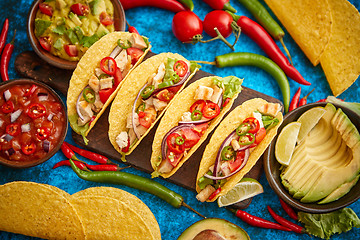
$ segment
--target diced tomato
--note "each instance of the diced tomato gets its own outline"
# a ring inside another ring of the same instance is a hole
[[[218,188],[218,189],[209,196],[208,200],[210,200],[210,201],[216,197],[221,191],[221,187]]]
[[[257,145],[264,139],[266,135],[266,131],[265,128],[261,127],[263,128],[260,128],[256,134],[255,140],[255,144]]]
[[[175,94],[174,93],[169,91],[166,89],[163,90],[156,94],[156,97],[160,100],[166,102],[172,101],[171,100],[174,96]]]
[[[236,156],[236,158],[232,160],[228,161],[228,165],[231,172],[232,172],[239,168],[242,163],[244,160],[245,155],[245,151],[237,151]]]
[[[224,101],[222,106],[223,108],[230,102],[231,98],[226,98],[225,101]]]
[[[14,108],[14,106],[13,102],[9,100],[10,101],[6,101],[1,107],[1,111],[6,114],[9,113],[13,112]]]
[[[194,146],[199,141],[201,136],[195,131],[193,129],[189,128],[185,128],[181,129],[182,136],[185,140],[184,144],[183,144],[185,148],[190,148]]]
[[[39,42],[42,48],[47,51],[50,52],[51,48],[51,37],[49,36],[45,37],[43,37],[39,38]]]
[[[51,17],[53,15],[53,11],[52,7],[44,3],[40,3],[39,5],[39,9],[42,13]]]
[[[183,156],[184,154],[183,152],[179,154],[174,154],[172,151],[171,153],[168,149],[167,153],[166,160],[170,162],[170,164],[174,167],[176,167]]]
[[[177,85],[179,86],[170,87],[166,89],[170,92],[173,92],[175,95],[177,93],[182,86],[183,85]]]
[[[30,144],[22,145],[22,149],[21,147],[22,152],[26,155],[29,155],[34,153],[36,149],[36,145],[33,143]]]
[[[100,19],[100,23],[104,25],[105,26],[107,26],[113,24],[114,21],[113,20],[106,12],[102,12],[99,17]]]
[[[204,117],[210,119],[212,119],[216,117],[220,114],[220,109],[218,105],[218,104],[212,102],[208,102],[204,107],[202,112]]]
[[[195,125],[195,127],[193,129],[194,131],[201,135],[203,135],[205,131],[208,127],[209,126],[208,122],[204,123]]]
[[[139,111],[138,116],[140,118],[142,118],[146,116],[145,112],[141,111]]]
[[[183,60],[179,60],[177,61],[176,61],[173,68],[176,73],[179,77],[181,77],[185,76],[185,75],[188,71],[188,65]]]
[[[139,59],[144,53],[143,51],[137,48],[131,47],[126,49],[127,53],[127,54],[131,56],[132,65],[135,65]]]
[[[190,111],[191,113],[195,111],[196,110],[200,110],[198,111],[202,112],[205,105],[206,105],[206,101],[202,100],[197,100],[195,103],[194,102],[190,108]]]
[[[113,88],[103,89],[99,91],[100,102],[101,101],[104,105],[105,103],[113,92],[115,91],[115,90],[114,86]]]
[[[119,67],[117,67],[117,68],[114,75],[113,74],[114,80],[114,86],[117,87],[123,79],[123,77],[121,71]]]
[[[249,123],[251,127],[248,132],[251,133],[255,134],[259,130],[260,126],[259,122],[256,118],[252,117],[248,117],[250,118],[246,118],[243,122],[244,123]]]
[[[72,12],[73,12],[78,15],[83,16],[87,15],[89,12],[89,7],[86,5],[84,5],[80,3],[75,3],[77,4],[74,4],[70,7]]]
[[[6,126],[6,133],[12,136],[17,136],[20,132],[21,128],[19,123],[12,123]]]
[[[146,114],[142,117],[141,118],[139,114],[139,121],[140,125],[141,125],[146,128],[150,128],[150,127],[152,123],[153,122],[154,122],[156,117],[152,114],[148,112],[145,111],[144,114]]]
[[[78,56],[78,50],[76,46],[77,45],[65,45],[64,48],[65,52],[71,57],[75,57]]]
[[[178,133],[172,133],[166,138],[166,142],[168,147],[168,151],[169,151],[175,154],[180,154],[184,152],[185,150],[185,144],[178,145],[176,142],[176,138],[181,138],[181,135]]]

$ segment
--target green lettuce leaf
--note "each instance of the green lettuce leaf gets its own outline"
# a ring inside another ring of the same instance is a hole
[[[83,37],[80,42],[80,44],[81,44],[85,47],[91,47],[95,42],[99,40],[99,37],[95,34],[91,36],[83,36]]]
[[[339,233],[346,232],[352,229],[352,227],[360,228],[360,220],[356,214],[352,209],[348,208],[344,208],[330,213],[322,214],[315,214],[300,212],[298,213],[299,221],[305,224],[305,228],[307,232],[315,236],[319,237],[323,239],[329,239],[334,234]]]
[[[243,79],[240,79],[234,76],[229,76],[221,79],[219,78],[213,78],[214,82],[218,87],[223,89],[224,91],[223,97],[224,101],[226,98],[232,98],[237,94],[241,92],[242,88],[241,86]]]
[[[279,123],[279,120],[276,118],[272,116],[266,115],[262,115],[262,119],[264,126],[265,129],[268,130],[275,126]]]
[[[180,81],[179,77],[174,70],[174,65],[177,60],[178,59],[169,58],[168,57],[167,62],[165,69],[165,73],[164,77],[163,82],[168,82],[173,81],[171,82],[176,83]]]

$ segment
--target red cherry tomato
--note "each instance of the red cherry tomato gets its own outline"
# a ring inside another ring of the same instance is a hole
[[[266,135],[266,131],[265,128],[260,128],[256,134],[255,138],[255,142],[253,142],[257,145],[264,139]]]
[[[243,161],[245,156],[245,151],[237,151],[236,156],[236,158],[229,161],[228,160],[228,165],[231,172],[232,172],[239,168]]]
[[[196,132],[193,129],[189,128],[185,128],[181,130],[182,136],[183,137],[185,141],[183,145],[184,145],[185,148],[190,148],[194,146],[199,141],[201,136]]]
[[[250,124],[250,128],[248,132],[251,133],[255,134],[256,133],[259,131],[260,127],[259,121],[256,118],[252,117],[248,117],[250,118],[246,118],[243,122],[244,123],[248,123]]]
[[[27,109],[26,113],[30,118],[35,119],[44,116],[46,114],[46,110],[45,106],[39,103],[32,103]]]
[[[65,51],[70,57],[74,57],[78,56],[78,51],[76,45],[65,45],[64,47]]]
[[[169,102],[174,96],[175,94],[166,89],[163,90],[156,94],[156,97],[160,100],[165,102]]]
[[[185,76],[185,75],[188,71],[188,65],[186,64],[187,63],[181,60],[179,60],[176,62],[175,63],[173,68],[176,73],[179,77],[181,77]]]
[[[12,123],[6,126],[6,133],[12,136],[17,136],[20,132],[21,128],[19,123]]]
[[[154,120],[155,122],[155,116],[152,114],[148,112],[144,112],[145,114],[146,115],[142,114],[139,115],[139,120],[140,125],[141,125],[146,128],[150,128],[151,125]],[[140,117],[140,116],[142,116],[144,117]]]
[[[39,128],[38,127],[36,135],[39,140],[43,140],[47,139],[50,135],[50,133],[51,133],[49,128],[43,127]]]
[[[51,48],[51,38],[49,37],[41,37],[40,39],[39,37],[39,42],[42,48],[47,51],[50,52]]]
[[[193,41],[193,37],[197,35],[201,35],[203,31],[203,26],[202,22],[198,16],[194,13],[190,11],[183,11],[176,13],[173,19],[172,24],[172,29],[173,33],[177,39],[184,43]]]
[[[183,85],[180,85],[176,86],[167,88],[167,90],[174,93],[175,95],[177,93],[182,86]]]
[[[14,106],[13,102],[9,100],[10,101],[6,101],[1,107],[1,111],[6,114],[9,113],[13,112],[14,108]]]
[[[29,155],[35,152],[36,148],[36,145],[33,143],[29,144],[22,145],[21,149],[22,151],[25,155]]]
[[[217,34],[214,29],[215,27],[218,29],[222,36],[226,38],[230,36],[232,32],[231,24],[233,21],[233,19],[230,14],[222,10],[214,10],[206,15],[203,22],[204,30],[206,33],[212,37],[217,37]]]
[[[99,17],[100,19],[100,23],[104,25],[105,26],[107,26],[113,24],[114,21],[113,20],[106,12],[102,12]]]
[[[205,105],[206,105],[206,101],[202,100],[197,100],[195,103],[194,102],[190,108],[190,111],[191,113],[195,111],[196,110],[200,111],[201,112],[202,112]]]
[[[210,123],[206,122],[201,124],[196,124],[194,128],[193,127],[193,131],[197,132],[201,137],[204,134],[206,129],[208,128],[209,124]]]
[[[86,5],[84,5],[80,3],[76,3],[71,6],[71,11],[78,15],[83,16],[87,15],[89,12],[89,7]]]
[[[172,133],[167,137],[166,141],[168,148],[169,151],[174,153],[177,154],[183,153],[185,151],[185,147],[184,144],[180,145],[176,144],[176,138],[181,137],[181,135],[177,133]]]
[[[179,162],[182,158],[184,154],[183,152],[179,154],[175,154],[171,152],[168,149],[167,153],[167,157],[166,155],[167,162],[168,160],[172,166],[175,167],[177,166]]]
[[[123,79],[123,78],[120,68],[117,67],[117,68],[113,77],[114,77],[114,87],[117,87]]]
[[[101,101],[104,105],[105,103],[113,92],[115,91],[115,90],[114,86],[113,88],[103,89],[99,91],[100,102]]]
[[[202,113],[205,118],[212,119],[216,117],[220,114],[220,109],[218,105],[212,102],[208,102],[203,109]]]
[[[143,51],[137,48],[129,47],[131,48],[127,48],[127,54],[131,56],[132,65],[135,65],[139,59],[144,53]]]
[[[53,15],[53,11],[52,7],[44,3],[40,3],[39,6],[39,8],[42,13],[51,17]]]

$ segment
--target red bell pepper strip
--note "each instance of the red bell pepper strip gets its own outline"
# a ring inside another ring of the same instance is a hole
[[[267,206],[267,208],[270,214],[274,219],[275,220],[283,226],[289,228],[293,231],[297,233],[304,233],[306,232],[304,228],[303,227],[296,224],[276,214],[270,206]]]
[[[0,69],[0,71],[1,77],[3,81],[7,81],[9,80],[8,71],[8,67],[11,57],[12,53],[14,49],[14,44],[16,32],[16,30],[15,29],[13,38],[10,43],[6,44],[6,45],[3,52],[1,56]]]
[[[9,21],[7,17],[4,22],[0,37],[0,55],[5,45],[8,32],[9,28]]]
[[[295,67],[291,65],[289,61],[271,37],[266,31],[266,30],[254,21],[245,16],[241,16],[236,23],[241,27],[242,32],[249,36],[252,40],[256,42],[263,51],[284,71],[286,75],[295,81],[301,84],[306,85],[312,85],[304,79]]]
[[[73,151],[84,157],[89,159],[95,162],[102,164],[111,164],[115,165],[111,160],[104,156],[100,154],[83,149],[77,147],[66,142],[66,145]]]
[[[237,11],[230,5],[229,0],[203,0],[203,2],[207,3],[210,7],[216,10],[227,10],[235,13]]]
[[[289,110],[289,112],[297,108],[299,104],[299,100],[301,92],[301,88],[300,86],[294,95],[290,103]]]
[[[281,205],[284,210],[288,215],[291,218],[297,221],[298,220],[298,216],[294,210],[285,202],[281,199],[279,197],[280,203]]]
[[[175,0],[120,0],[121,4],[124,9],[125,10],[138,7],[145,7],[143,6],[155,7],[160,8],[174,12],[186,11],[187,10],[182,4]]]

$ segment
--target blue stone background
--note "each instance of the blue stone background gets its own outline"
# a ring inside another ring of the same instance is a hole
[[[129,23],[137,28],[140,33],[150,38],[153,53],[170,52],[178,52],[190,60],[214,61],[214,56],[230,52],[230,50],[224,43],[217,41],[205,44],[183,44],[176,39],[172,33],[171,24],[174,13],[161,9],[146,7],[126,10],[126,17]],[[67,167],[51,170],[52,166],[59,161],[66,159],[62,153],[58,152],[48,161],[38,166],[29,169],[15,170],[0,166],[0,184],[19,180],[50,184],[66,191],[71,194],[90,187],[99,186],[112,186],[82,181]],[[176,209],[154,196],[128,187],[116,186],[139,197],[153,212],[160,226],[162,238],[166,240],[175,239],[190,225],[201,219],[200,217],[184,207]],[[181,194],[184,198],[185,202],[208,217],[216,217],[228,220],[244,228],[252,239],[311,239],[310,236],[272,230],[257,228],[248,225],[237,218],[230,212],[217,206],[217,203],[200,203],[195,198],[195,193],[161,179],[154,180]],[[17,78],[21,77],[14,71],[14,60],[19,53],[31,49],[26,33],[26,25],[27,15],[32,2],[27,0],[0,0],[0,25],[8,17],[10,21],[10,30],[8,36],[9,43],[15,29],[17,30],[15,48],[9,67],[10,78]],[[313,102],[331,95],[331,91],[320,65],[314,68],[290,36],[286,31],[285,43],[289,49],[293,58],[294,65],[307,80],[313,84],[309,86],[302,86],[302,97],[315,87],[315,90],[308,98],[308,102]],[[219,69],[209,65],[203,65],[202,70],[221,76],[234,75],[245,79],[243,85],[268,95],[281,99],[281,93],[276,83],[272,77],[262,70],[254,67],[236,67]],[[277,212],[285,216],[282,210],[277,197],[268,184],[264,173],[259,180],[264,188],[264,193],[255,197],[246,211],[250,213],[268,219],[273,220],[265,208],[268,204]],[[236,52],[249,52],[264,54],[260,48],[249,38],[242,34],[236,46]],[[359,79],[339,97],[348,101],[358,102],[360,94]],[[195,8],[194,12],[202,19],[212,10],[209,6],[199,0],[194,0]],[[340,235],[336,235],[331,239],[360,239],[360,229],[354,229]],[[29,237],[0,231],[0,239],[36,239]],[[231,0],[231,4],[238,10],[238,14],[247,16],[253,19],[250,13],[236,1]],[[300,85],[290,79],[291,97]],[[134,169],[128,169],[125,171],[150,178],[150,175]],[[349,205],[360,217],[360,202]],[[349,0],[356,8],[360,10],[360,2],[356,0]],[[74,143],[69,130],[65,140]],[[234,40],[234,36],[227,38],[231,44]],[[205,39],[211,38],[204,33]]]

